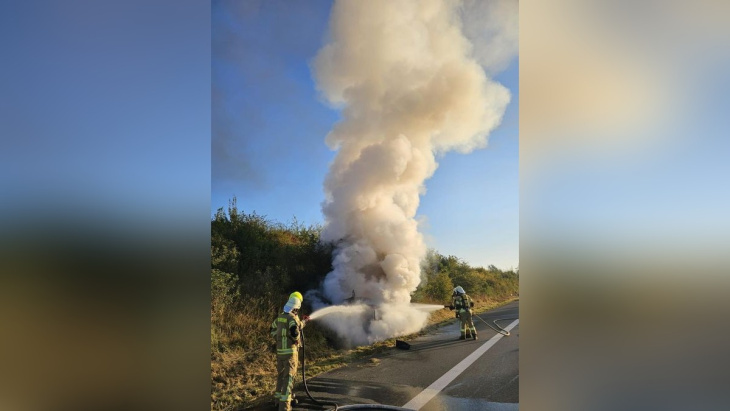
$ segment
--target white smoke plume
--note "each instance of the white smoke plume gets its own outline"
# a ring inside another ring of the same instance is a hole
[[[327,275],[323,285],[324,295],[336,305],[355,294],[378,308],[379,317],[365,327],[367,335],[363,343],[416,331],[425,324],[428,315],[407,305],[420,280],[420,263],[427,250],[415,218],[421,194],[425,193],[424,183],[437,169],[436,155],[452,150],[466,153],[486,146],[488,134],[498,125],[510,98],[509,90],[486,77],[484,61],[478,61],[474,46],[464,35],[462,17],[468,4],[447,0],[380,0],[376,1],[337,1],[331,10],[329,40],[313,61],[313,72],[320,91],[327,101],[342,110],[342,118],[326,137],[327,144],[338,151],[325,182],[326,199],[322,209],[326,219],[323,240],[337,242],[332,272]],[[359,322],[356,317],[340,322]],[[480,48],[479,59],[486,55]],[[504,26],[497,25],[492,32]]]
[[[311,315],[311,319],[325,324],[338,335],[345,346],[365,345],[392,337],[416,332],[420,330],[427,320],[429,313],[442,308],[440,305],[410,304],[386,304],[375,307],[364,304],[357,304],[341,306],[331,306],[316,311]]]
[[[460,14],[463,24],[463,30],[465,35],[471,42],[473,46],[473,54],[475,58],[485,69],[489,73],[496,73],[505,69],[517,54],[519,39],[518,12],[519,4],[517,0],[463,0]]]

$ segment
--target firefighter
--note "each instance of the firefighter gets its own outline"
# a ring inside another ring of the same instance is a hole
[[[295,291],[290,296],[282,311],[271,325],[271,335],[276,340],[277,356],[277,385],[274,397],[278,404],[279,411],[291,411],[291,402],[294,396],[292,391],[294,379],[297,371],[299,360],[298,355],[301,342],[300,334],[309,317],[305,315],[301,321],[298,316],[303,299],[301,293]]]
[[[461,286],[457,286],[453,291],[452,300],[452,304],[449,308],[456,310],[456,317],[460,319],[460,340],[465,340],[470,334],[474,341],[478,339],[475,327],[473,321],[471,309],[474,307],[474,303]]]

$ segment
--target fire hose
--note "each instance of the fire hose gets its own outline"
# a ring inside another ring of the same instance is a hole
[[[501,327],[497,322],[499,321],[514,320],[518,317],[510,318],[499,318],[492,321],[496,327],[496,328],[476,314],[472,312],[472,315],[476,317],[483,322],[489,327],[498,333],[507,336],[511,336],[510,332]],[[444,305],[444,308],[449,308],[453,310],[455,306],[449,305]],[[457,315],[458,318],[458,312]],[[473,302],[472,305],[473,307]]]
[[[303,329],[300,327],[301,351],[301,360],[302,378],[305,391],[309,399],[315,404],[328,411],[363,410],[369,409],[382,410],[387,410],[400,411],[407,410],[401,407],[392,406],[380,404],[353,404],[340,407],[338,404],[332,401],[319,401],[312,396],[308,388],[306,374],[305,338],[304,337]],[[496,328],[474,313],[473,315],[495,331],[505,336],[510,336],[510,332],[499,326],[498,321],[508,320],[512,320],[517,318],[501,318],[493,320],[493,322]],[[329,409],[325,408],[325,405],[332,405],[335,407]],[[448,308],[450,306],[444,306]]]
[[[493,322],[496,326],[498,328],[496,328],[491,325],[486,321],[474,313],[471,314],[479,319],[495,331],[505,336],[511,336],[510,332],[501,327],[497,322],[499,321],[508,320],[513,320],[517,318],[501,318],[493,320]]]
[[[301,347],[302,377],[304,387],[306,393],[310,400],[323,409],[325,409],[324,404],[329,404],[334,405],[333,411],[338,411],[338,404],[334,402],[328,401],[319,401],[312,397],[307,385],[306,372],[305,340],[304,337],[303,329],[300,328]]]
[[[339,407],[338,404],[332,401],[319,401],[312,397],[307,385],[305,362],[305,342],[303,330],[300,328],[301,347],[302,379],[306,394],[311,401],[325,410],[325,404],[330,404],[335,406],[327,411],[350,410],[363,410],[367,409],[401,411],[410,411],[400,407],[378,404],[355,404]]]

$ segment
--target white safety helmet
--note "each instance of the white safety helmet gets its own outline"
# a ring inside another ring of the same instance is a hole
[[[465,294],[465,293],[464,289],[460,286],[458,286],[454,288],[454,293],[458,295]]]
[[[294,295],[292,295],[287,302],[283,309],[284,313],[288,313],[295,309],[299,309],[301,306],[302,301]]]

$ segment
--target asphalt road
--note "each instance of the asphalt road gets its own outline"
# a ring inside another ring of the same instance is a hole
[[[459,324],[455,321],[432,332],[409,342],[411,346],[409,350],[394,349],[326,373],[308,381],[309,391],[315,399],[334,401],[341,406],[353,404],[383,404],[401,407],[410,403],[410,408],[426,411],[460,410],[512,411],[518,409],[519,395],[519,325],[514,325],[510,336],[496,340],[489,340],[498,334],[475,316],[474,321],[478,332],[479,340],[459,340]],[[518,318],[518,301],[478,315],[491,324],[493,319],[510,318],[498,323],[505,328]],[[299,410],[322,409],[309,401],[301,384],[294,389],[300,402],[294,409]]]

